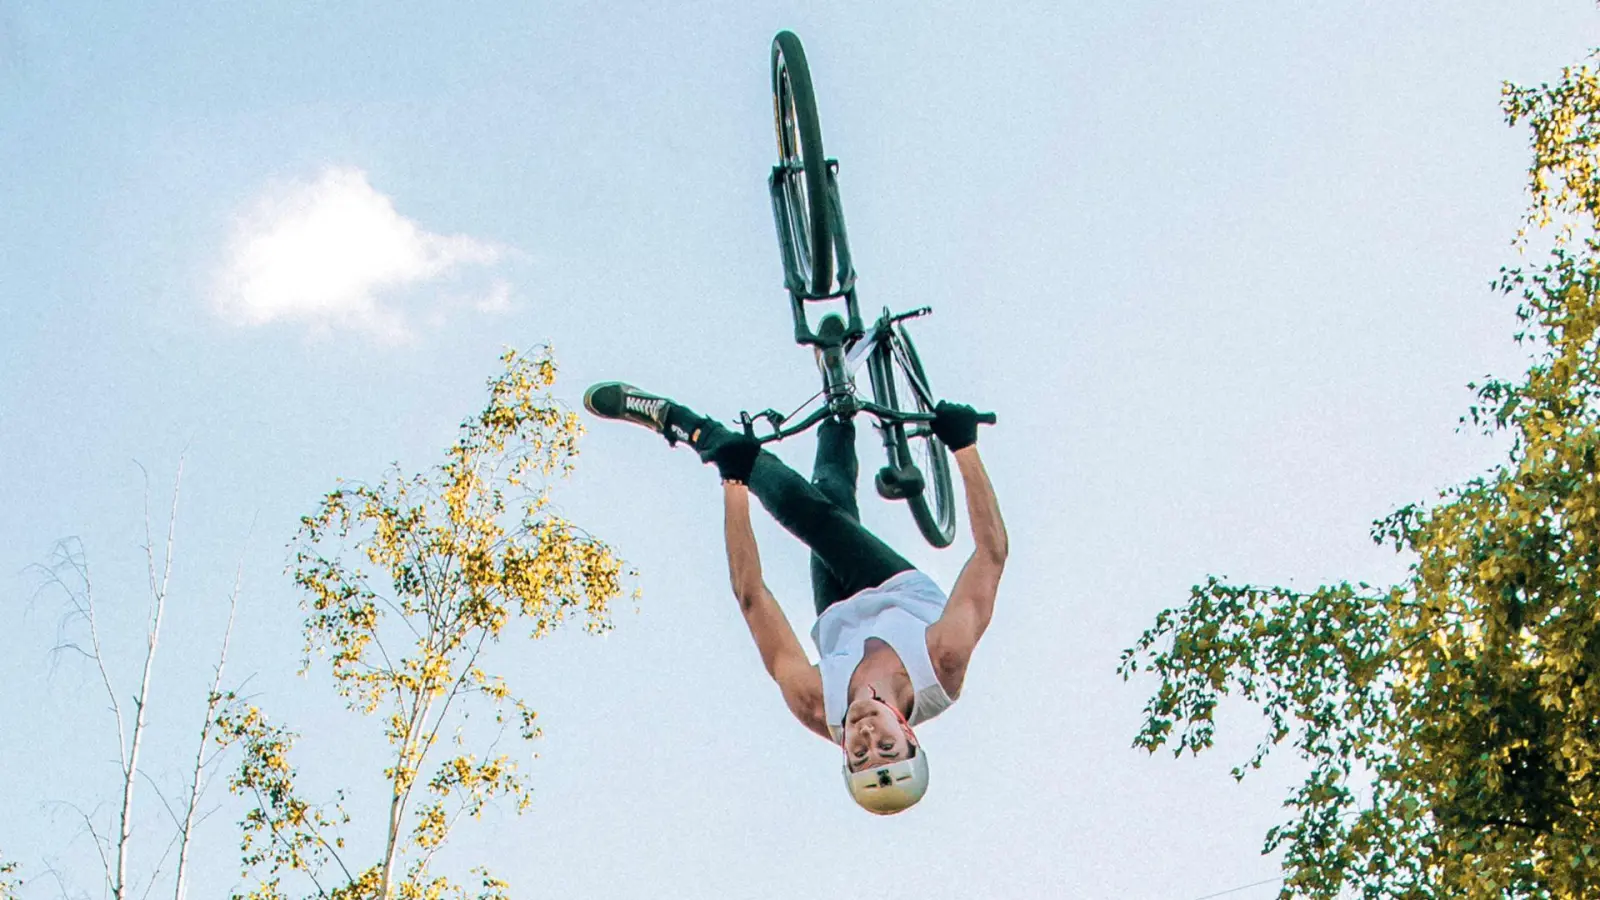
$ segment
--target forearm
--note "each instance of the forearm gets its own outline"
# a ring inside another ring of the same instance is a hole
[[[804,655],[783,612],[764,583],[758,552],[749,518],[749,495],[744,485],[726,484],[724,488],[725,535],[732,588],[762,661],[763,667],[775,680],[779,680],[784,660],[804,659]]]
[[[1003,563],[1008,553],[1008,538],[993,488],[975,444],[954,452],[963,482],[970,522],[975,543],[975,555],[982,555],[996,563]]]
[[[728,483],[723,485],[725,520],[724,524],[726,548],[732,589],[746,613],[753,597],[765,592],[760,559],[750,520],[749,507],[749,492],[744,485]]]
[[[953,586],[944,613],[929,631],[930,651],[945,677],[958,689],[974,648],[991,621],[1008,550],[1008,539],[993,490],[975,445],[954,452],[962,476],[975,546],[974,551]]]

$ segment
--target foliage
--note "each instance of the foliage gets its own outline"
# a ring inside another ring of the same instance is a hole
[[[1444,491],[1431,507],[1407,506],[1375,524],[1373,539],[1414,557],[1404,581],[1386,589],[1345,582],[1304,593],[1281,587],[1235,586],[1214,578],[1193,589],[1186,607],[1165,611],[1122,658],[1123,675],[1146,670],[1161,677],[1135,746],[1197,752],[1213,744],[1215,708],[1223,695],[1239,696],[1262,707],[1269,727],[1254,756],[1234,772],[1239,779],[1286,739],[1311,770],[1285,803],[1292,817],[1267,833],[1264,852],[1283,850],[1286,877],[1281,897],[1334,898],[1592,898],[1600,895],[1600,421],[1600,239],[1600,72],[1587,65],[1566,70],[1557,84],[1504,89],[1508,123],[1532,128],[1531,209],[1516,244],[1525,254],[1543,240],[1541,265],[1504,268],[1495,286],[1518,299],[1519,340],[1532,349],[1532,364],[1521,381],[1480,385],[1465,421],[1512,439],[1507,460],[1491,472]]]
[[[490,400],[482,412],[464,421],[444,463],[424,474],[407,477],[394,469],[377,485],[341,484],[303,521],[294,548],[293,578],[304,593],[306,667],[314,657],[328,659],[335,688],[351,710],[380,720],[391,754],[383,771],[389,802],[374,842],[383,851],[371,866],[349,866],[344,831],[352,822],[342,795],[318,805],[301,798],[289,757],[297,736],[250,705],[237,705],[224,717],[225,740],[242,745],[245,757],[230,786],[255,802],[242,824],[244,863],[259,879],[249,898],[288,898],[284,877],[303,878],[313,895],[341,900],[466,898],[504,900],[508,887],[480,868],[473,889],[431,874],[430,864],[462,816],[477,817],[489,802],[505,798],[521,813],[530,803],[530,788],[511,754],[495,750],[506,726],[525,742],[538,736],[534,712],[488,664],[484,654],[515,620],[538,640],[576,613],[591,634],[609,629],[609,605],[622,594],[623,565],[610,548],[552,511],[548,478],[572,471],[582,425],[548,394],[557,370],[548,352],[531,357],[508,351],[503,372],[489,381]],[[464,722],[473,708],[488,709],[496,725],[480,755],[463,749],[470,736]]]
[[[4,861],[3,857],[0,857],[0,900],[18,900],[21,883],[18,873],[19,865],[13,861]]]

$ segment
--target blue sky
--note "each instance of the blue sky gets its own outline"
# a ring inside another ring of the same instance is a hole
[[[1207,573],[1310,587],[1323,579],[1393,579],[1405,563],[1367,541],[1369,521],[1492,464],[1500,450],[1455,428],[1473,378],[1518,371],[1508,302],[1489,291],[1522,209],[1526,141],[1498,113],[1499,82],[1548,80],[1595,44],[1597,13],[1588,2],[1236,3],[643,3],[232,5],[8,3],[0,10],[0,461],[8,514],[0,519],[0,849],[30,865],[49,859],[95,896],[92,852],[61,801],[90,807],[113,790],[109,720],[88,670],[50,659],[60,608],[25,570],[69,534],[85,541],[122,678],[133,679],[141,612],[141,462],[159,511],[179,457],[186,454],[173,598],[152,716],[151,776],[176,784],[236,565],[245,576],[233,669],[274,713],[306,732],[300,766],[311,787],[330,787],[378,749],[374,725],[340,711],[323,677],[298,680],[297,598],[283,571],[295,523],[336,480],[431,465],[480,398],[502,346],[554,345],[568,403],[591,381],[621,377],[720,415],[799,402],[816,389],[808,355],[791,344],[764,181],[772,159],[766,47],[780,27],[799,32],[813,64],[829,154],[838,157],[864,306],[935,306],[915,331],[937,390],[1002,415],[981,440],[1014,546],[994,623],[972,664],[962,703],[923,730],[934,786],[916,811],[883,821],[846,801],[832,751],[787,717],[726,590],[715,476],[641,431],[592,422],[577,475],[558,494],[563,512],[612,543],[638,570],[643,597],[609,636],[507,645],[502,664],[542,713],[533,811],[462,827],[456,859],[489,861],[526,896],[806,898],[843,892],[951,897],[1102,897],[1188,900],[1275,876],[1258,847],[1296,768],[1283,759],[1237,786],[1226,775],[1259,736],[1249,711],[1225,710],[1222,746],[1196,761],[1129,750],[1148,686],[1115,677],[1117,652]],[[800,631],[810,627],[804,551],[763,518],[756,523],[770,584]],[[234,810],[218,790],[191,896],[219,896],[236,884]],[[971,542],[937,553],[920,544],[905,512],[864,496],[866,521],[947,586]],[[1270,884],[1227,896],[1272,897]]]

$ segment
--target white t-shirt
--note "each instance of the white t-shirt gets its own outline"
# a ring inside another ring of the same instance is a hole
[[[866,589],[827,608],[812,627],[811,635],[820,655],[819,666],[828,728],[836,744],[843,741],[843,721],[848,705],[849,680],[864,656],[866,640],[873,637],[883,641],[896,652],[906,669],[916,696],[908,722],[914,726],[939,714],[955,701],[940,684],[927,648],[926,629],[941,617],[948,598],[935,582],[918,570],[910,570],[894,575],[877,587]]]

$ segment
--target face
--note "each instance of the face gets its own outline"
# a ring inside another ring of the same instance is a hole
[[[890,707],[878,700],[867,698],[851,703],[845,715],[843,747],[849,769],[853,772],[908,759],[915,744],[915,739],[910,729]]]

